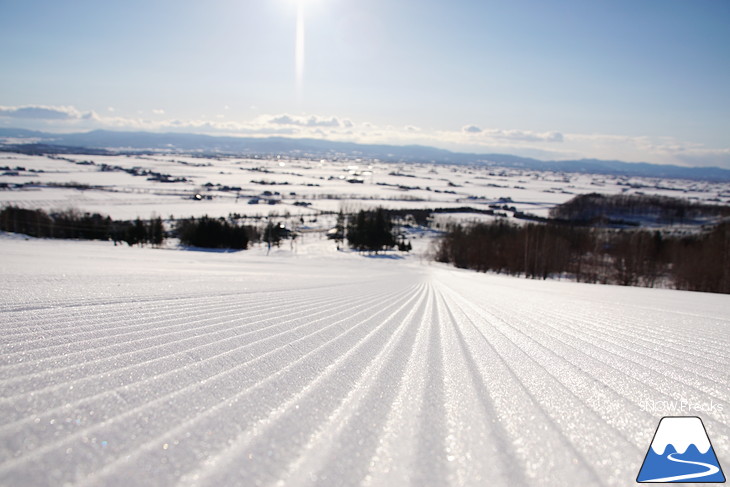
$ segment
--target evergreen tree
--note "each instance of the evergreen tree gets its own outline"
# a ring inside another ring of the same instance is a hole
[[[152,245],[159,246],[161,245],[164,239],[164,229],[161,217],[157,217],[151,221],[148,233],[149,235],[149,241]]]
[[[350,247],[360,251],[376,252],[393,248],[396,244],[396,240],[393,234],[393,226],[389,216],[381,207],[373,211],[367,211],[361,210],[354,219],[350,220],[347,231],[347,237]]]

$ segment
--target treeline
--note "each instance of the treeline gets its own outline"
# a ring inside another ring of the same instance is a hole
[[[470,213],[488,215],[495,215],[495,209],[508,209],[503,205],[491,205],[490,209],[478,208],[469,206],[444,208],[443,207],[435,208],[418,208],[396,209],[382,209],[386,217],[392,219],[403,219],[407,218],[413,221],[414,224],[422,226],[428,226],[434,214],[466,213]]]
[[[581,227],[551,223],[518,226],[504,221],[467,226],[452,226],[441,240],[436,252],[436,260],[464,268],[544,279],[553,276],[567,276],[583,282],[653,287],[658,286],[705,292],[730,293],[730,222],[724,222],[708,232],[691,236],[675,236],[641,230],[616,230]]]
[[[629,224],[637,225],[644,220],[663,224],[692,223],[702,219],[730,216],[730,206],[699,204],[686,199],[656,195],[619,194],[609,195],[591,193],[576,196],[567,202],[557,206],[550,210],[551,218],[583,224]]]
[[[145,221],[138,219],[131,221],[116,221],[107,216],[96,213],[83,213],[73,210],[68,210],[48,213],[39,209],[31,210],[8,205],[0,211],[0,230],[8,232],[20,233],[34,237],[45,238],[99,240],[111,240],[117,243],[125,242],[131,246],[144,244],[161,245],[165,239],[163,221],[159,218]]]
[[[261,241],[261,231],[253,226],[243,225],[221,218],[200,217],[177,220],[170,231],[166,231],[163,220],[159,217],[148,220],[119,221],[97,213],[83,213],[73,210],[58,211],[49,213],[40,209],[26,209],[8,205],[0,211],[0,231],[19,233],[39,238],[97,240],[112,241],[116,244],[123,243],[130,245],[162,245],[167,236],[178,237],[182,245],[205,248],[222,248],[239,250],[246,249],[251,242]]]
[[[211,218],[207,216],[197,218],[181,219],[176,222],[175,231],[182,245],[206,248],[243,250],[248,248],[249,242],[260,240],[260,232],[255,227],[240,225],[222,218]]]

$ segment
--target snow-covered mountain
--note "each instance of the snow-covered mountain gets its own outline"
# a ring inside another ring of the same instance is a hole
[[[651,444],[651,448],[659,455],[663,455],[667,445],[672,444],[678,454],[683,454],[690,445],[694,445],[700,453],[704,454],[710,449],[711,445],[701,421],[700,417],[667,417],[662,419],[658,428],[654,439]]]

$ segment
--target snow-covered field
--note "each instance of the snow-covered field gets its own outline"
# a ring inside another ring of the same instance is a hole
[[[156,485],[581,486],[632,486],[662,415],[701,415],[722,466],[730,466],[730,296],[519,279],[457,270],[411,258],[372,258],[335,250],[332,243],[309,234],[292,250],[285,246],[267,256],[264,249],[228,253],[121,247],[103,242],[45,241],[0,235],[0,326],[2,330],[0,377],[0,486]]]
[[[388,208],[457,208],[466,206],[486,211],[494,204],[546,217],[549,209],[582,193],[645,193],[681,197],[707,203],[730,203],[730,183],[721,183],[529,171],[480,166],[473,167],[424,164],[390,164],[374,161],[349,161],[227,158],[215,159],[180,155],[130,156],[104,156],[74,155],[55,157],[0,153],[0,206],[11,204],[31,209],[60,210],[71,208],[86,212],[98,212],[119,219],[149,218],[154,215],[181,218],[204,215],[225,217],[232,213],[250,216],[286,215],[312,217],[321,212],[353,211],[380,206]],[[193,199],[197,193],[203,200]]]

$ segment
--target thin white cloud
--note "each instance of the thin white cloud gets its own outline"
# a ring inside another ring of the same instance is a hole
[[[564,136],[562,133],[558,132],[549,132],[545,135],[544,136],[544,140],[548,141],[549,142],[563,142],[564,140]]]
[[[154,118],[118,116],[118,112],[106,109],[102,116],[92,111],[84,112],[69,106],[30,105],[13,107],[0,106],[0,126],[64,132],[102,128],[121,130],[164,131],[236,136],[278,136],[324,138],[331,140],[364,143],[404,145],[411,144],[429,145],[456,151],[480,153],[502,153],[549,159],[570,159],[591,158],[697,166],[716,166],[730,168],[730,148],[713,148],[669,137],[628,136],[624,135],[563,133],[558,131],[541,132],[515,129],[485,128],[475,125],[466,125],[454,130],[423,129],[414,125],[393,126],[322,115],[261,114],[245,121],[214,117],[210,119],[184,120],[165,118],[163,114],[157,114]]]
[[[685,165],[697,167],[722,167],[730,169],[730,149],[698,149],[700,150],[695,149],[675,155],[676,159]]]
[[[480,133],[485,137],[495,139],[520,142],[563,142],[564,138],[562,134],[558,132],[549,132],[539,133],[530,131],[514,130],[491,129],[487,130],[484,130]]]
[[[310,116],[298,116],[283,114],[271,118],[268,122],[272,124],[283,125],[309,127],[339,127],[345,125],[336,117],[322,117],[314,115]]]
[[[27,105],[27,106],[12,107],[0,106],[0,117],[20,119],[53,120],[59,121],[62,120],[78,120],[93,119],[95,116],[94,112],[87,112],[83,113],[79,111],[74,107],[66,106]]]

